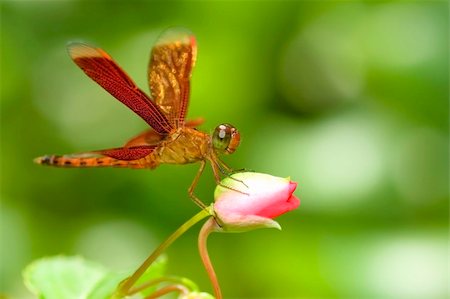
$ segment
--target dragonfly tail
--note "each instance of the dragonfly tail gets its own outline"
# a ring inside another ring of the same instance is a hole
[[[114,167],[137,168],[145,168],[138,160],[134,160],[128,161],[120,160],[109,157],[75,157],[60,155],[49,155],[35,158],[34,162],[38,164],[57,167],[74,168],[107,167]]]

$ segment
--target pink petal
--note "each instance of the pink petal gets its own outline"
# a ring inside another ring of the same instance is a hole
[[[300,200],[294,195],[291,195],[287,200],[281,203],[277,203],[276,205],[268,206],[263,209],[256,214],[259,216],[270,218],[274,218],[279,216],[287,212],[297,208],[300,204]]]
[[[299,183],[295,182],[290,181],[289,186],[289,191],[291,195],[294,191],[295,191],[298,184]]]

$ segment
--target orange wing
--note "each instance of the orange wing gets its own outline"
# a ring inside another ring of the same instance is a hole
[[[154,145],[155,145],[165,138],[152,129],[149,129],[145,131],[134,137],[125,143],[124,148],[128,148],[137,146]]]
[[[183,126],[188,107],[190,88],[190,83],[191,73],[196,61],[196,41],[194,35],[185,29],[176,28],[168,30],[161,35],[152,50],[148,71],[148,79],[152,97],[161,110],[165,114],[172,126],[176,127]]]
[[[81,43],[71,43],[68,47],[68,52],[75,63],[92,79],[117,99],[137,114],[161,135],[167,135],[174,128],[164,114],[158,107],[143,91],[139,89],[129,76],[120,68],[106,52],[99,48],[97,48]]]
[[[161,141],[165,137],[161,135],[160,135],[152,129],[150,129],[143,132],[129,140],[124,146],[124,148],[128,148],[133,147],[151,145],[155,145]],[[205,121],[201,118],[196,119],[192,120],[186,122],[184,126],[194,128],[202,124]]]

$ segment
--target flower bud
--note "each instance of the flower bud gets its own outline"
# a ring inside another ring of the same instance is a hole
[[[299,199],[293,195],[297,185],[288,178],[282,178],[262,173],[248,172],[239,172],[231,175],[222,180],[220,185],[217,186],[214,195],[215,201],[213,205],[213,210],[220,226],[217,230],[232,232],[240,232],[259,228],[270,227],[281,229],[278,223],[272,219],[298,207],[300,203]]]

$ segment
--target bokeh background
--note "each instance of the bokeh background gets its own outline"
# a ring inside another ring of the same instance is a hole
[[[300,208],[279,218],[284,231],[262,230],[241,234],[214,234],[208,245],[226,298],[380,298],[385,299],[446,298],[448,277],[448,64],[448,3],[444,1],[296,2],[176,1],[1,1],[1,242],[0,293],[12,298],[32,298],[21,282],[21,270],[33,259],[57,254],[80,255],[115,269],[135,268],[152,249],[199,209],[188,198],[186,191],[199,165],[163,166],[154,171],[113,169],[56,169],[34,165],[31,159],[42,154],[67,153],[119,146],[146,127],[145,123],[89,79],[70,60],[65,50],[66,41],[83,39],[106,49],[143,89],[147,91],[146,72],[150,49],[158,36],[167,27],[184,26],[196,33],[198,44],[198,60],[193,76],[189,118],[204,117],[207,121],[201,128],[210,132],[218,123],[229,122],[238,127],[242,135],[241,148],[225,160],[234,168],[245,168],[291,178],[300,183],[296,194],[303,200]],[[189,277],[198,283],[203,290],[211,292],[210,285],[197,253],[196,236],[201,226],[197,226],[168,249],[169,273]],[[206,202],[211,201],[215,184],[210,168],[202,177],[196,193]]]

